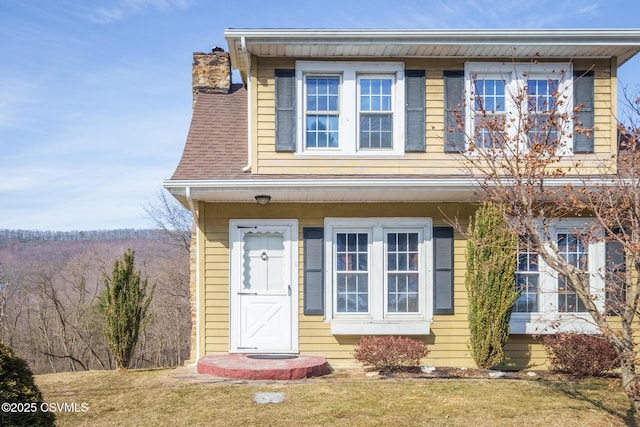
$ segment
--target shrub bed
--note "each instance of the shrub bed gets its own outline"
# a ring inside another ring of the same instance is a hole
[[[389,371],[398,370],[408,367],[420,367],[421,359],[427,356],[430,351],[426,345],[420,341],[411,338],[391,336],[366,336],[361,338],[359,342],[355,347],[354,358],[364,365],[383,371]]]
[[[620,366],[619,356],[615,349],[604,337],[597,335],[574,333],[561,333],[554,335],[545,336],[543,342],[549,361],[552,370],[571,374],[578,377],[593,376],[602,376],[608,372]]]

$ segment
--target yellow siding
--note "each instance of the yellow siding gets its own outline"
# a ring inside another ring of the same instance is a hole
[[[359,336],[335,336],[331,334],[330,324],[324,322],[322,316],[304,316],[303,311],[303,247],[302,228],[312,226],[322,226],[325,217],[367,217],[372,212],[381,217],[432,217],[435,225],[446,225],[446,217],[453,218],[456,214],[465,219],[472,213],[473,207],[469,205],[447,204],[372,204],[368,205],[348,204],[307,205],[299,204],[271,204],[260,207],[259,219],[282,218],[297,218],[299,222],[299,351],[305,354],[316,354],[325,356],[334,367],[359,367],[351,355]],[[244,204],[203,204],[201,208],[200,225],[206,225],[203,240],[203,285],[201,291],[201,326],[204,354],[225,353],[229,350],[229,253],[228,225],[230,219],[256,218],[255,210]],[[431,328],[431,334],[422,338],[432,351],[423,363],[440,366],[474,367],[467,345],[468,335],[466,293],[464,285],[464,256],[466,243],[460,235],[456,235],[454,248],[455,262],[455,286],[454,293],[455,315],[435,315]],[[539,343],[528,337],[513,336],[506,347],[510,363],[518,367],[543,365],[545,360],[544,353]]]
[[[275,152],[274,70],[278,68],[295,68],[295,59],[256,58],[252,83],[255,90],[252,123],[254,131],[252,143],[254,159],[252,173],[269,174],[280,174],[284,172],[292,174],[452,174],[463,174],[462,155],[444,152],[444,93],[443,70],[463,70],[464,62],[458,59],[413,59],[404,61],[406,69],[424,69],[426,73],[426,151],[422,153],[410,153],[394,158],[310,157],[297,156],[293,153]],[[577,70],[594,69],[595,73],[595,148],[595,155],[576,155],[574,160],[583,162],[583,172],[593,171],[615,148],[615,86],[612,82],[611,64],[605,60],[590,61],[576,60],[573,68]],[[568,161],[560,166],[571,166]],[[390,61],[403,61],[391,57]]]

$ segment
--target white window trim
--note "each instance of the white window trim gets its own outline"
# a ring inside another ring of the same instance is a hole
[[[296,76],[297,146],[296,155],[313,156],[359,156],[363,157],[400,156],[404,154],[405,117],[405,92],[404,63],[399,62],[307,61],[296,61]],[[393,134],[393,147],[377,149],[359,149],[359,129],[358,116],[359,100],[358,79],[359,75],[386,75],[393,76],[394,82],[392,89],[393,102],[392,107],[393,120],[392,124]],[[340,76],[339,101],[339,148],[305,148],[305,124],[306,116],[305,105],[306,93],[305,78],[309,75]]]
[[[510,334],[553,334],[561,332],[573,332],[596,333],[598,329],[590,314],[585,312],[573,313],[559,312],[557,303],[558,299],[558,275],[539,256],[539,312],[525,313],[512,313],[510,321]],[[605,308],[605,286],[602,274],[605,268],[606,254],[604,240],[590,243],[588,247],[588,267],[591,277],[590,289],[595,304],[599,311],[604,312]],[[568,218],[554,221],[549,228],[550,235],[555,239],[558,233],[576,233],[593,220],[582,218]]]
[[[512,117],[515,121],[519,117],[527,115],[526,101],[519,115],[513,98],[525,87],[527,79],[546,79],[552,76],[557,76],[559,83],[558,90],[565,104],[558,108],[559,112],[566,112],[569,119],[559,125],[565,130],[558,130],[564,137],[559,146],[557,154],[561,156],[573,156],[573,150],[573,126],[573,122],[571,118],[573,114],[573,65],[569,63],[525,63],[465,62],[465,93],[468,97],[465,118],[465,132],[469,135],[474,136],[474,110],[475,100],[473,84],[473,79],[505,79],[505,105],[507,118]],[[520,125],[516,123],[507,130],[510,141],[515,139]],[[518,150],[526,150],[525,141],[520,140]]]
[[[433,259],[432,220],[428,218],[325,218],[324,224],[325,236],[325,322],[331,323],[331,330],[333,335],[365,335],[369,334],[388,335],[428,335],[433,317]],[[422,240],[419,244],[420,256],[420,309],[418,313],[386,313],[386,305],[385,243],[384,238],[385,232],[418,231],[422,232]],[[368,229],[372,238],[369,255],[369,313],[336,313],[335,263],[334,258],[334,237],[337,232],[363,232]]]

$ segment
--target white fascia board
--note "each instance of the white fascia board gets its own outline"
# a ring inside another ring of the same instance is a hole
[[[406,187],[417,188],[423,187],[434,188],[468,188],[475,185],[476,181],[468,178],[426,178],[422,179],[374,178],[361,179],[355,178],[340,179],[332,178],[330,179],[251,179],[229,180],[165,180],[162,185],[166,188],[179,187],[229,189],[238,190],[254,188],[300,189],[329,188],[354,188],[373,187],[396,188]]]
[[[440,178],[403,178],[293,179],[243,179],[221,180],[165,180],[162,185],[178,199],[185,199],[188,190],[192,199],[210,202],[251,202],[257,194],[268,194],[274,197],[272,202],[280,201],[309,203],[331,201],[378,202],[461,202],[480,201],[483,197],[477,194],[481,187],[476,180],[468,177],[444,177]],[[546,181],[546,185],[557,188],[570,184],[577,188],[586,184],[578,178],[563,178]]]
[[[516,42],[544,43],[551,45],[584,44],[621,45],[637,45],[640,40],[640,29],[608,29],[601,29],[510,29],[476,30],[470,29],[448,30],[394,29],[225,29],[225,36],[228,41],[245,37],[249,43],[250,39],[265,41],[269,40],[310,41],[326,41],[333,40],[349,44],[352,40],[361,39],[371,41],[400,40],[424,43],[425,41],[437,43],[476,43],[484,41],[488,43],[503,42],[509,44]]]
[[[514,53],[513,46],[532,47],[564,48],[562,56],[575,59],[579,57],[597,58],[618,57],[620,66],[640,51],[640,29],[576,29],[512,30],[424,30],[376,29],[226,29],[225,34],[234,66],[242,68],[243,64],[240,56],[247,53],[251,54],[261,46],[319,46],[369,46],[373,45],[394,46],[402,53],[402,48],[414,45],[448,46],[454,50],[446,49],[434,56],[439,57],[472,57],[478,55],[474,49],[461,55],[455,53],[457,47],[480,48],[488,46],[501,47],[494,55],[511,57]],[[583,47],[581,55],[571,54],[571,47]],[[523,55],[531,55],[530,49],[523,49]]]
[[[337,196],[344,199],[346,194],[372,194],[371,201],[385,201],[384,196],[380,197],[384,192],[392,191],[396,192],[405,191],[416,193],[424,190],[436,198],[436,194],[447,194],[448,199],[452,197],[467,201],[477,187],[474,181],[466,178],[430,179],[391,179],[377,178],[373,179],[254,179],[228,180],[165,180],[162,185],[176,197],[184,197],[188,188],[193,199],[211,201],[228,201],[231,197],[240,200],[251,201],[255,195],[266,193],[272,196],[279,194],[286,194],[287,201],[309,201],[311,196],[314,201],[335,200]],[[393,201],[402,200],[402,195],[388,200]],[[416,200],[408,197],[407,201]]]
[[[253,188],[293,188],[310,189],[322,187],[327,188],[368,188],[373,187],[396,188],[440,188],[444,189],[453,188],[479,188],[478,181],[472,178],[464,177],[445,177],[443,178],[337,178],[324,179],[320,178],[308,179],[241,179],[219,180],[166,180],[162,183],[165,188],[176,187],[209,188],[229,189],[238,190]],[[561,186],[569,184],[578,185],[584,182],[579,178],[566,177],[557,179],[547,179],[546,184],[554,186]]]

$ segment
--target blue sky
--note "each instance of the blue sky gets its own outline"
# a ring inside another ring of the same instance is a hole
[[[224,38],[225,28],[418,28],[422,29],[567,28],[639,28],[640,7],[636,0],[555,1],[441,0],[296,1],[112,0],[0,0],[0,228],[51,230],[79,230],[151,227],[143,207],[157,199],[162,180],[170,177],[181,155],[191,117],[191,64],[193,51],[208,51],[215,46],[227,48]],[[620,68],[619,81],[633,89],[640,84],[640,56]]]

